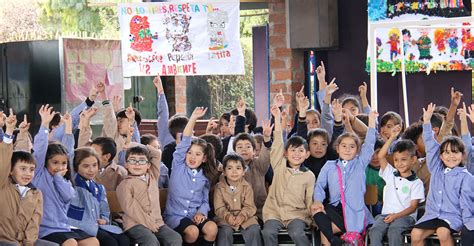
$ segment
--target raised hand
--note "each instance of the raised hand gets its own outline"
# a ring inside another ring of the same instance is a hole
[[[65,125],[65,133],[68,134],[72,134],[72,118],[70,114],[69,113],[65,113],[62,118],[61,120]]]
[[[39,112],[41,119],[42,123],[41,123],[43,127],[49,129],[49,124],[53,118],[55,114],[54,110],[53,112],[53,107],[50,107],[49,104],[47,104],[41,106]]]
[[[272,126],[270,120],[263,120],[262,125],[263,132],[263,136],[266,138],[270,138],[271,136],[272,130],[273,128],[273,124]]]
[[[273,115],[276,121],[276,119],[280,120],[281,116],[281,112],[278,106],[274,105],[270,108],[272,109],[270,110],[272,115]]]
[[[121,107],[121,103],[122,97],[118,95],[116,95],[112,97],[112,107],[113,105],[114,112],[118,112],[119,111]]]
[[[102,97],[103,100],[107,100],[108,98],[108,97],[105,86],[104,82],[100,81],[98,81],[96,85],[97,95]]]
[[[401,129],[401,124],[400,126],[399,124],[395,126],[391,129],[390,138],[395,139],[399,136],[400,133],[402,128]]]
[[[428,103],[427,109],[423,108],[423,123],[426,124],[430,123],[431,118],[433,113],[436,106],[436,104],[430,103],[429,105]]]
[[[27,116],[28,115],[24,114],[24,118],[22,122],[20,123],[19,127],[20,133],[24,133],[28,132],[30,125],[30,124],[27,120]]]
[[[218,125],[215,118],[213,117],[211,117],[208,122],[207,126],[206,127],[206,134],[213,134],[213,133],[218,127]]]
[[[162,81],[159,75],[159,73],[153,80],[153,84],[154,84],[157,90],[159,96],[160,95],[164,93],[164,89],[162,83]]]
[[[362,84],[360,85],[358,89],[360,97],[363,98],[367,96],[367,84],[366,82],[362,82]]]
[[[4,111],[0,111],[0,128],[1,128],[5,125],[6,115],[2,112]]]
[[[324,90],[326,88],[327,84],[325,80],[326,73],[325,68],[323,61],[321,61],[321,65],[316,68],[316,71],[317,77],[319,84],[319,90]]]
[[[341,122],[343,117],[342,107],[342,103],[337,99],[333,99],[332,104],[332,109],[334,117],[334,120],[337,122]]]
[[[129,121],[131,125],[132,125],[135,120],[135,112],[133,108],[130,103],[130,106],[126,108],[125,114]]]
[[[88,98],[90,99],[88,100],[94,101],[96,100],[98,93],[97,88],[96,86],[92,86],[89,92]]]
[[[376,120],[379,115],[377,111],[373,110],[371,110],[369,114],[368,127],[371,128],[375,128],[375,124]]]
[[[13,109],[11,107],[9,110],[9,114],[5,121],[6,127],[6,132],[8,135],[12,135],[14,130],[15,130],[16,125],[17,121],[16,115],[13,113]]]
[[[470,119],[471,123],[474,123],[474,104],[471,104],[468,108],[468,112],[467,117]]]
[[[245,101],[243,97],[240,97],[239,101],[237,102],[236,107],[238,111],[238,114],[241,116],[245,116],[246,105]]]
[[[451,89],[451,100],[452,104],[456,106],[456,107],[460,104],[463,94],[461,92],[457,91],[456,92],[452,86]]]
[[[278,106],[276,107],[281,107],[285,102],[285,98],[283,94],[282,89],[280,89],[279,93],[276,94],[274,98],[274,105]]]
[[[202,117],[206,114],[207,110],[207,108],[203,107],[196,107],[193,112],[190,118],[196,120]]]
[[[335,79],[337,78],[333,78],[327,87],[327,89],[326,93],[331,95],[336,91],[339,89],[337,84],[335,83]]]

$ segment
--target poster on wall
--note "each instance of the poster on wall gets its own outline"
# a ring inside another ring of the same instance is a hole
[[[239,1],[227,1],[191,2],[170,2],[127,4],[118,4],[118,11],[122,44],[122,60],[124,76],[152,76],[158,74],[163,76],[186,75],[215,75],[244,74],[244,61],[240,42]]]
[[[403,58],[405,63],[405,71],[410,72],[419,72],[435,70],[471,70],[474,66],[474,37],[471,33],[471,23],[459,23],[452,27],[446,26],[434,28],[426,27],[414,24],[415,28],[399,26],[391,28],[377,28],[375,40],[377,64],[377,72],[400,72]],[[408,21],[431,20],[469,16],[469,12],[461,0],[412,0],[408,1],[382,0],[369,0],[368,4],[369,24],[398,21]],[[370,71],[370,57],[368,52],[366,63],[366,70]]]
[[[120,95],[123,99],[123,79],[121,57],[120,40],[103,40],[81,39],[72,39],[62,38],[62,50],[60,59],[62,72],[62,79],[63,91],[62,98],[63,112],[69,112],[75,107],[84,101],[89,94],[92,87],[99,81],[105,82],[109,98]]]

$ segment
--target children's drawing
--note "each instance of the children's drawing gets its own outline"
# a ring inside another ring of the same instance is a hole
[[[190,15],[179,13],[171,13],[164,18],[163,22],[166,26],[166,37],[169,43],[171,43],[173,48],[171,52],[186,52],[192,49],[192,45],[189,39],[189,29],[191,17]]]

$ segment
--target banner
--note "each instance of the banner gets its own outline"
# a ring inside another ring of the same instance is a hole
[[[79,39],[62,39],[61,65],[63,73],[62,78],[63,91],[62,98],[63,112],[70,111],[76,106],[83,102],[89,94],[91,88],[99,81],[105,82],[107,91],[110,98],[117,95],[123,97],[123,80],[121,59],[120,40],[101,40]]]
[[[239,1],[227,2],[212,1],[208,3],[197,2],[177,3],[162,2],[158,3],[119,4],[118,11],[122,44],[122,59],[124,76],[152,76],[159,74],[164,76],[185,75],[211,75],[244,74],[244,61],[240,42]]]
[[[369,24],[378,22],[403,21],[410,21],[415,28],[400,26],[395,26],[391,28],[376,28],[376,40],[377,72],[395,72],[401,70],[402,57],[405,61],[405,71],[410,72],[415,72],[435,70],[471,70],[474,66],[474,38],[471,34],[471,26],[465,22],[463,28],[459,27],[464,23],[459,23],[452,27],[447,26],[434,28],[425,27],[415,24],[421,20],[440,20],[447,18],[469,16],[470,14],[465,7],[462,0],[411,0],[407,1],[387,0],[369,0],[368,6]],[[366,71],[370,70],[369,51],[366,62]],[[439,24],[444,24],[441,20]]]

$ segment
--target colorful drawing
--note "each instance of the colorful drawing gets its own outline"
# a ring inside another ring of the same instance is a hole
[[[430,54],[431,42],[432,44],[430,37],[428,36],[429,30],[427,29],[421,29],[420,32],[421,35],[417,42],[418,47],[420,55],[419,60],[428,60],[432,59],[431,52]]]
[[[216,11],[208,13],[208,30],[210,41],[209,46],[209,50],[222,50],[228,46],[225,35],[225,29],[228,22],[229,21],[227,11]]]
[[[454,29],[448,29],[447,32],[449,36],[448,37],[448,44],[450,48],[450,57],[457,55],[458,49],[458,40],[459,38],[457,36],[457,29],[453,28]]]
[[[163,22],[166,26],[166,38],[168,42],[172,44],[172,52],[183,52],[190,51],[192,47],[191,43],[188,36],[191,17],[190,15],[179,13],[171,13],[164,18]]]
[[[386,43],[390,44],[390,58],[392,61],[397,58],[397,55],[400,54],[400,50],[398,47],[400,35],[400,31],[396,28],[391,28],[388,34],[389,36],[389,41]]]
[[[469,28],[463,28],[462,31],[462,37],[461,39],[462,43],[462,47],[461,54],[463,54],[465,59],[472,58],[474,58],[474,38],[471,34],[471,29]]]
[[[446,36],[445,38],[446,33],[445,29],[437,28],[439,29],[435,29],[434,34],[435,45],[438,51],[440,56],[443,54],[446,54]]]
[[[150,30],[150,24],[148,20],[148,17],[144,16],[144,17],[136,15],[131,18],[130,23],[130,30],[129,39],[131,43],[130,47],[134,50],[139,52],[148,51],[152,51],[152,46],[153,42],[152,37]]]
[[[382,44],[382,43],[381,39],[377,37],[376,40],[376,45],[377,59],[383,51]]]

